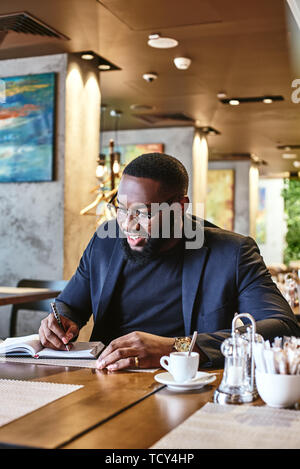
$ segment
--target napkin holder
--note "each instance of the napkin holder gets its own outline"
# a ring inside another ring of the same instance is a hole
[[[249,403],[257,399],[258,395],[255,383],[253,347],[256,335],[256,326],[254,318],[248,313],[236,314],[232,322],[232,335],[222,343],[221,350],[225,358],[223,378],[220,385],[214,394],[214,402],[221,404],[238,404]],[[251,321],[250,340],[246,340],[245,336],[241,336],[236,327],[237,321],[243,317],[247,318]]]

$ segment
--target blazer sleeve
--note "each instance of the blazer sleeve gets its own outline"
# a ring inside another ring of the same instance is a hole
[[[92,249],[96,235],[95,233],[85,250],[80,260],[77,270],[59,296],[55,299],[59,313],[67,317],[77,323],[80,328],[84,326],[88,321],[92,313],[92,305],[90,289],[90,265]]]
[[[261,334],[265,340],[272,340],[277,336],[300,336],[300,329],[299,324],[289,305],[271,278],[271,276],[260,254],[258,246],[253,239],[249,237],[245,237],[242,242],[238,251],[236,262],[236,282],[238,313],[250,313],[255,319],[257,333]],[[211,333],[202,333],[198,334],[197,344],[207,358],[207,365],[217,367],[223,365],[224,358],[220,350],[221,343],[231,335],[231,330],[222,330]],[[246,330],[248,320],[243,321],[246,326],[239,328],[241,332]]]

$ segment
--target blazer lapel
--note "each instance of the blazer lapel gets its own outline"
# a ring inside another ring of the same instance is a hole
[[[108,267],[106,276],[100,296],[99,304],[98,306],[96,320],[103,315],[107,308],[111,299],[113,292],[115,286],[120,272],[125,262],[122,251],[121,243],[118,240],[115,244]]]
[[[199,284],[203,271],[209,248],[204,245],[199,249],[189,249],[185,250],[184,257],[182,277],[182,306],[185,330],[185,334],[188,335],[192,334],[191,328],[193,308]]]

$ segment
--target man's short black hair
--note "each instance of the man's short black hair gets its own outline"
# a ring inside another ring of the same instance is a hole
[[[183,164],[176,158],[166,154],[160,153],[147,153],[139,156],[130,162],[124,169],[123,174],[125,174],[136,177],[147,178],[162,182],[162,184],[173,189],[174,188],[178,189],[178,193],[181,195],[187,194],[189,179],[188,174]]]

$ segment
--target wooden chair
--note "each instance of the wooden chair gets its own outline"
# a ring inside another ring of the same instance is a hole
[[[50,303],[55,300],[52,298],[49,299],[33,302],[22,303],[13,305],[11,312],[10,323],[10,327],[9,331],[10,337],[15,337],[17,330],[17,322],[19,309],[20,310],[41,311],[50,312]],[[68,282],[63,280],[54,281],[38,280],[27,279],[23,279],[18,282],[17,287],[38,288],[46,288],[57,291],[62,291]]]

